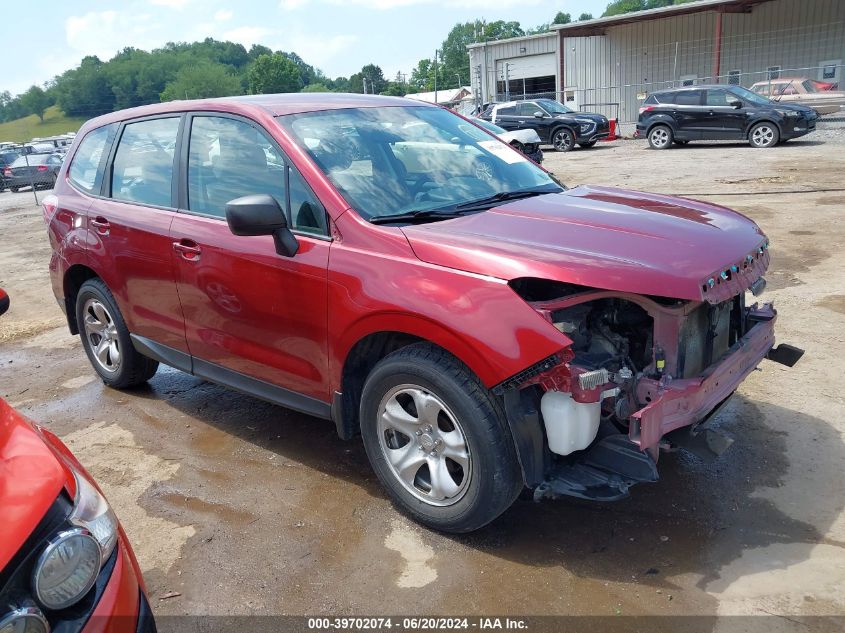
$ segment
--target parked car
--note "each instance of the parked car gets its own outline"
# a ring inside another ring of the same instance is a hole
[[[509,131],[483,119],[477,118],[472,120],[486,130],[494,134],[499,138],[524,154],[539,165],[543,159],[543,155],[540,145],[541,141],[536,131],[532,129],[525,129]]]
[[[3,522],[3,537],[0,541],[0,632],[5,633],[48,633],[52,631],[124,631],[128,633],[154,633],[156,628],[146,596],[140,569],[122,527],[93,479],[56,436],[23,417],[0,397],[0,516]],[[9,308],[8,295],[0,288],[0,315]]]
[[[5,170],[21,155],[20,152],[3,150],[4,151],[0,151],[0,193],[8,187],[5,176]]]
[[[3,174],[6,184],[11,191],[16,192],[25,187],[46,188],[52,188],[55,184],[58,173],[63,161],[63,155],[54,153],[48,154],[31,154],[19,157],[3,170]]]
[[[775,103],[740,86],[703,85],[654,92],[647,97],[640,108],[636,136],[647,138],[652,149],[668,149],[673,143],[682,145],[694,140],[747,140],[752,147],[766,148],[809,133],[815,130],[818,114],[811,108],[797,104]]]
[[[567,495],[598,500],[621,499],[636,482],[655,481],[660,447],[690,445],[690,426],[706,420],[765,357],[792,364],[802,352],[782,345],[773,350],[776,313],[771,304],[745,305],[746,290],[760,294],[769,262],[768,239],[753,221],[720,205],[591,185],[568,189],[513,148],[438,106],[368,95],[296,94],[169,102],[104,115],[83,125],[43,209],[52,250],[50,268],[54,293],[97,374],[107,386],[123,389],[148,381],[162,363],[313,416],[333,420],[342,439],[361,435],[371,466],[395,504],[415,519],[438,530],[464,532],[480,528],[506,509],[527,485],[537,497]],[[695,427],[698,440],[716,432],[706,424]],[[284,170],[268,170],[267,151]],[[340,137],[351,137],[360,148],[353,153]],[[476,168],[482,160],[492,167],[485,175]]]
[[[845,92],[832,90],[832,84],[820,82],[805,78],[782,78],[775,80],[759,82],[752,85],[751,89],[754,93],[779,103],[796,103],[813,108],[821,115],[839,112],[845,105]]]
[[[552,99],[537,99],[529,101],[513,101],[494,105],[479,116],[509,131],[528,129],[535,130],[543,142],[553,145],[556,150],[566,152],[578,145],[584,148],[593,147],[597,141],[609,137],[609,120],[602,115],[574,111]]]

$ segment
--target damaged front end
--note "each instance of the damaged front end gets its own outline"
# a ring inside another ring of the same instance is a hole
[[[661,448],[686,448],[701,456],[719,454],[731,442],[707,424],[750,372],[766,357],[792,367],[803,352],[785,345],[773,349],[776,311],[770,303],[745,306],[746,289],[758,294],[765,284],[761,276],[769,260],[763,244],[744,266],[740,263],[703,281],[701,301],[695,301],[591,289],[570,284],[523,278],[511,282],[511,287],[572,342],[559,352],[493,388],[503,399],[528,486],[535,489],[535,497],[567,495],[596,500],[613,500],[625,497],[631,484],[658,480],[656,465]]]

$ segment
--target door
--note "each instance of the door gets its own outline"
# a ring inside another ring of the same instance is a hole
[[[705,94],[705,108],[707,115],[703,122],[704,129],[703,133],[705,138],[720,139],[742,139],[746,115],[745,107],[737,108],[730,104],[734,102],[743,102],[739,97],[723,89],[706,89]]]
[[[102,196],[93,200],[87,214],[89,245],[89,259],[93,268],[103,279],[115,297],[129,330],[134,334],[183,352],[187,351],[182,313],[177,294],[171,252],[170,225],[176,215],[174,193],[174,167],[175,147],[182,118],[180,114],[127,122],[119,132],[117,144],[105,173]],[[72,164],[69,175],[73,181],[75,168]]]
[[[706,115],[702,101],[703,95],[701,90],[683,90],[673,94],[671,110],[676,126],[676,139],[699,139],[704,138]]]
[[[494,111],[492,122],[506,130],[512,131],[518,129],[518,123],[517,108],[514,104],[513,106],[497,107]]]
[[[253,381],[247,391],[256,392],[256,380],[325,402],[330,400],[327,366],[327,271],[330,242],[324,208],[266,132],[253,122],[241,118],[197,113],[188,120],[182,156],[185,190],[180,212],[172,223],[170,234],[171,253],[177,272],[177,286],[185,319],[187,341],[196,373],[237,387],[241,380]],[[287,212],[289,224],[299,240],[299,252],[292,258],[277,255],[272,236],[233,236],[225,219],[225,203],[242,195],[271,194]]]

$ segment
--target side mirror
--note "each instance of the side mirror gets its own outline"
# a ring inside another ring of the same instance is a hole
[[[272,196],[265,194],[258,194],[241,197],[230,201],[226,204],[225,211],[227,222],[233,235],[245,236],[272,235],[277,253],[282,256],[293,257],[298,251],[299,243],[288,227],[286,216],[276,200]]]
[[[734,100],[729,103],[733,108],[737,109],[741,109],[743,106],[742,102],[739,100]]]
[[[534,113],[534,117],[540,119],[544,118],[545,114],[541,111],[535,111]]]

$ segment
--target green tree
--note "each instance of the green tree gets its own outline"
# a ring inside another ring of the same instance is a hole
[[[606,17],[644,10],[658,8],[690,2],[694,0],[615,0],[610,2],[601,17]]]
[[[20,102],[25,111],[30,114],[36,114],[43,123],[44,117],[44,112],[51,104],[49,96],[39,87],[34,85],[20,96]]]
[[[276,53],[272,55],[262,55],[255,59],[247,72],[249,90],[250,94],[265,94],[299,92],[305,85],[301,78],[300,69],[294,61],[284,54]]]
[[[418,62],[417,67],[412,70],[409,82],[411,86],[422,92],[433,91],[433,81],[434,77],[432,60],[428,59],[423,59]]]
[[[571,23],[571,15],[560,10],[555,16],[551,24],[562,25]]]
[[[582,21],[591,20],[593,19],[593,15],[590,13],[584,12],[579,16],[578,21]]]
[[[306,93],[318,93],[331,92],[331,89],[326,85],[322,83],[318,82],[307,85],[299,92]]]
[[[404,96],[407,92],[405,87],[403,83],[399,82],[388,82],[387,87],[381,92],[378,94],[389,96]]]
[[[103,62],[97,56],[85,56],[78,67],[67,71],[57,78],[55,87],[57,102],[64,113],[70,116],[81,116],[90,117],[109,112],[114,110],[115,100]]]
[[[186,65],[178,72],[175,79],[167,85],[161,95],[161,102],[182,99],[191,99],[221,97],[242,94],[242,87],[239,79],[228,71],[226,66],[219,63],[206,61],[191,65]]]
[[[544,33],[549,32],[550,28],[550,23],[547,22],[534,27],[529,28],[525,30],[525,35],[530,35]]]
[[[371,63],[362,67],[360,75],[362,79],[362,89],[363,87],[363,79],[366,78],[367,82],[366,88],[368,93],[373,94],[380,94],[387,86],[387,82],[384,77],[382,69],[376,65]]]

